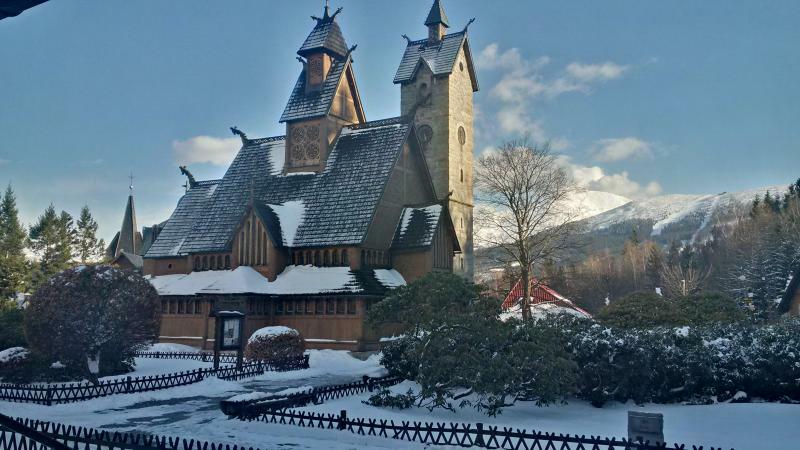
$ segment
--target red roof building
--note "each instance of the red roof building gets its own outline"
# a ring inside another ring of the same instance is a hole
[[[574,304],[574,303],[534,277],[531,277],[530,284],[531,310],[548,310],[553,311],[559,309],[564,309],[571,313],[584,316],[588,318],[592,317],[590,313]],[[502,303],[502,310],[507,311],[514,309],[519,309],[523,294],[522,279],[515,284]]]

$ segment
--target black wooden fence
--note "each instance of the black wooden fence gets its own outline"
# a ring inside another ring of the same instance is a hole
[[[141,434],[103,431],[94,429],[28,419],[12,419],[0,415],[0,450],[40,450],[49,449],[66,450],[113,450],[117,449],[146,450],[154,449],[165,450],[256,450],[251,447],[211,443],[202,441]]]
[[[135,352],[135,357],[143,358],[166,359],[180,359],[193,360],[207,362],[213,362],[214,357],[213,353],[207,352]],[[220,363],[230,363],[232,364],[237,362],[237,358],[236,354],[228,353],[220,353]]]
[[[549,433],[510,427],[488,426],[481,424],[419,422],[356,418],[349,418],[345,410],[338,414],[321,414],[312,412],[285,410],[280,411],[274,410],[264,412],[257,417],[248,418],[273,424],[289,425],[310,428],[345,431],[364,436],[371,436],[415,442],[431,445],[443,445],[515,450],[519,449],[560,450],[705,450],[703,446],[688,446],[684,444],[651,444],[598,436],[572,435]],[[722,450],[722,447],[707,447],[710,450]]]
[[[361,381],[344,384],[331,385],[312,388],[305,391],[284,395],[269,395],[255,400],[239,401],[222,401],[220,406],[224,414],[234,418],[247,419],[257,417],[261,414],[268,411],[307,406],[309,404],[319,404],[325,401],[374,391],[375,389],[387,387],[403,382],[403,377],[391,376],[376,378],[364,376]]]
[[[89,382],[39,385],[0,384],[0,400],[43,404],[48,405],[81,401],[118,394],[125,394],[160,390],[197,383],[211,376],[227,380],[234,380],[257,376],[269,371],[287,371],[308,368],[308,355],[303,357],[286,361],[280,364],[266,364],[257,362],[245,363],[239,371],[235,366],[224,367],[217,370],[211,368],[168,374],[138,377],[129,377],[112,380],[103,380],[95,384]]]

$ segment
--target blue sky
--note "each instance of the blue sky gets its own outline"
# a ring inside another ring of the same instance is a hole
[[[572,2],[443,0],[453,30],[460,30],[472,16],[478,18],[469,31],[481,89],[477,95],[476,152],[527,133],[535,141],[550,141],[582,185],[638,198],[665,193],[717,193],[785,183],[800,176],[800,53],[799,1],[578,1]],[[188,163],[199,179],[221,177],[236,145],[227,128],[236,125],[253,137],[283,134],[278,120],[300,68],[294,54],[314,24],[308,16],[321,14],[323,0],[202,2],[194,1],[52,0],[17,17],[0,21],[0,184],[13,183],[26,222],[32,221],[49,203],[75,214],[88,203],[101,223],[101,234],[108,239],[120,225],[130,174],[133,170],[139,226],[167,219],[182,191],[178,163]],[[391,82],[404,47],[403,33],[421,39],[430,0],[381,1],[333,0],[332,7],[344,6],[339,21],[349,44],[359,44],[355,56],[356,75],[368,120],[398,115],[400,89]]]

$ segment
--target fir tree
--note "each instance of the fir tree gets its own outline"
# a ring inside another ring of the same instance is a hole
[[[103,259],[105,250],[105,243],[102,239],[98,240],[97,235],[98,224],[92,216],[88,206],[84,206],[81,210],[80,216],[77,222],[76,247],[76,255],[82,264],[99,261]]]
[[[26,233],[19,219],[19,212],[16,205],[16,197],[10,184],[6,190],[0,202],[0,298],[7,298],[18,292],[24,292],[27,286],[28,272],[27,262],[24,252],[26,241]]]
[[[37,287],[51,276],[69,267],[72,259],[72,249],[74,242],[74,231],[72,227],[72,217],[64,211],[58,216],[52,203],[30,229],[29,234],[31,248],[39,259],[37,269],[34,274],[34,280],[33,284]]]

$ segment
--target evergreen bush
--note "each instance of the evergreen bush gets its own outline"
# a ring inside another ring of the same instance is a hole
[[[4,300],[0,299],[0,349],[5,349],[13,347],[21,347],[27,345],[25,339],[23,329],[24,314],[22,309],[17,306],[16,302],[9,300]]]
[[[280,326],[268,327],[257,330],[249,339],[245,351],[245,357],[251,360],[264,362],[268,364],[277,365],[285,364],[286,361],[296,359],[302,357],[305,351],[305,343],[302,337],[298,331],[291,328]]]
[[[637,292],[626,296],[601,309],[595,318],[605,325],[622,328],[648,328],[660,326],[677,326],[684,325],[686,321],[676,303],[654,293],[644,292]]]
[[[96,379],[90,364],[97,363],[99,376],[123,373],[132,370],[134,353],[145,345],[157,340],[160,323],[160,299],[150,283],[138,274],[109,266],[82,266],[58,273],[42,284],[30,299],[25,314],[25,333],[31,353],[52,363],[58,362],[66,366],[64,371],[78,377]]]

